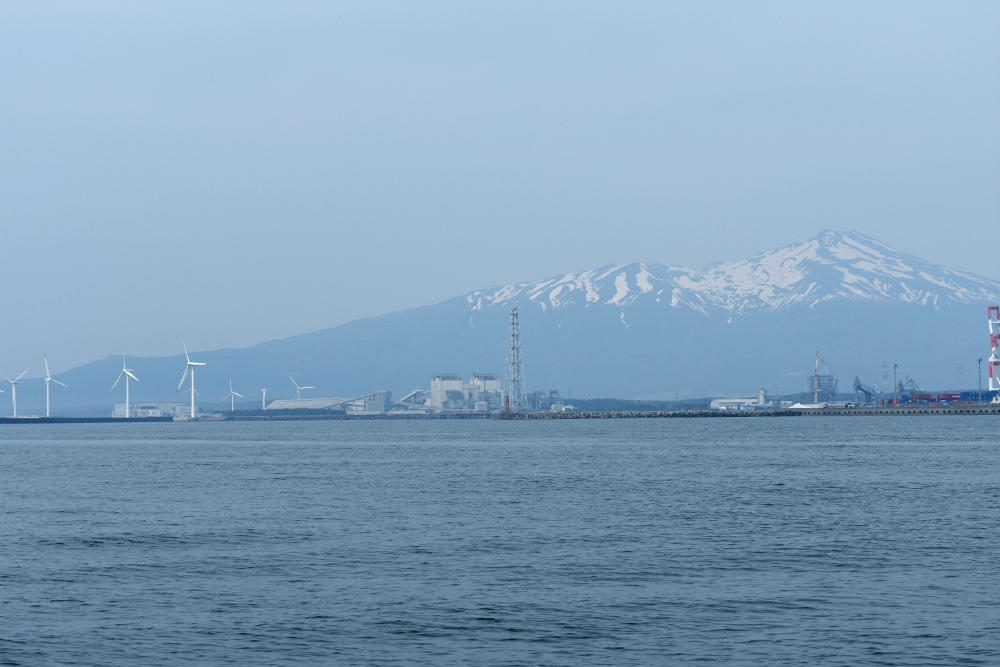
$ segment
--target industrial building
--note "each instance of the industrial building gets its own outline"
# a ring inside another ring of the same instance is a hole
[[[467,384],[461,376],[453,374],[441,374],[432,378],[427,405],[437,411],[478,411],[483,412],[501,410],[502,388],[501,380],[494,374],[474,372]]]
[[[711,409],[722,410],[738,410],[757,409],[763,407],[763,404],[759,403],[757,398],[722,398],[712,400],[710,404]]]
[[[370,394],[351,398],[307,398],[277,399],[266,405],[265,410],[341,410],[353,414],[383,414],[388,412],[392,409],[393,403],[391,391],[385,390],[378,390]]]
[[[391,391],[385,390],[379,390],[374,392],[370,395],[365,397],[363,407],[365,412],[372,413],[388,413],[392,408],[392,396]]]
[[[768,388],[761,385],[758,389],[757,396],[752,398],[720,398],[712,400],[710,404],[710,409],[723,410],[758,410],[789,407],[792,405],[792,401],[781,401],[779,397],[772,396],[769,392]]]
[[[432,377],[430,390],[416,390],[397,400],[393,399],[391,391],[380,390],[361,396],[350,398],[307,398],[275,399],[265,406],[264,410],[342,410],[349,414],[381,414],[404,411],[415,412],[484,412],[501,410],[502,401],[502,381],[494,374],[474,372],[468,382],[464,382],[462,376],[453,374],[440,374]]]
[[[528,409],[535,411],[551,411],[560,412],[565,409],[564,401],[559,391],[554,389],[547,392],[543,391],[534,391],[527,395],[527,401]]]
[[[158,418],[163,417],[190,418],[190,404],[185,402],[130,402],[128,418]],[[112,414],[112,418],[126,418],[126,403],[116,403]],[[201,408],[196,406],[196,417],[201,416]]]
[[[430,390],[430,406],[438,410],[458,410],[465,409],[465,398],[463,392],[463,380],[461,376],[452,374],[440,374],[432,378]]]
[[[290,399],[275,399],[266,405],[265,410],[297,410],[306,409],[313,410],[336,409],[342,409],[342,405],[352,400],[343,398],[294,398]]]

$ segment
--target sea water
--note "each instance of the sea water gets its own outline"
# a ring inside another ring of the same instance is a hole
[[[1000,417],[811,418],[237,423],[0,426],[0,665],[320,664],[421,665],[881,664],[886,665],[1000,664]]]

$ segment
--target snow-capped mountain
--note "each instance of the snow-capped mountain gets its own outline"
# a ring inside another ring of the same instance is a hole
[[[840,299],[881,302],[913,303],[937,308],[947,303],[978,303],[1000,299],[1000,282],[926,262],[857,232],[825,231],[810,240],[763,253],[743,261],[722,263],[700,270],[661,264],[638,263],[611,265],[583,272],[474,292],[465,297],[472,311],[526,300],[546,311],[577,307],[624,307],[632,305],[694,310],[704,314],[714,311],[745,313],[757,310],[776,311],[795,306],[813,307],[825,301]]]
[[[441,373],[504,372],[509,309],[519,307],[528,389],[573,389],[575,396],[635,398],[753,394],[759,384],[786,392],[798,391],[811,370],[817,348],[846,388],[855,375],[870,384],[884,378],[885,368],[897,363],[900,377],[913,377],[922,387],[940,390],[977,387],[977,359],[988,355],[986,307],[1000,302],[1000,282],[929,263],[860,234],[826,231],[814,238],[740,261],[717,264],[699,271],[665,264],[616,264],[575,274],[479,290],[433,305],[348,323],[334,328],[239,349],[199,351],[198,358],[211,363],[198,380],[204,396],[225,396],[230,376],[237,387],[270,387],[269,399],[295,394],[288,375],[316,387],[315,396],[357,396],[382,388],[400,395],[429,385],[431,376]],[[103,405],[109,402],[107,387],[120,370],[121,357],[111,356],[60,376],[75,390],[61,399],[65,404]],[[133,388],[135,400],[173,400],[184,357],[135,359],[133,367],[143,380]]]

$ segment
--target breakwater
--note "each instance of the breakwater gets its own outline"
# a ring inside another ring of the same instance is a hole
[[[802,410],[795,411],[807,416],[920,416],[943,415],[1000,415],[1000,405],[939,406],[913,406],[857,408],[825,408]]]
[[[141,417],[128,419],[109,417],[0,417],[0,425],[63,424],[124,424],[173,422],[173,417]]]
[[[1000,405],[972,405],[968,406],[919,406],[847,408],[836,407],[826,408],[767,410],[703,410],[681,411],[580,411],[558,412],[494,413],[493,418],[499,420],[578,419],[622,419],[645,418],[744,418],[767,417],[864,416],[924,416],[947,415],[1000,415]]]
[[[469,420],[490,420],[491,414],[482,412],[460,413],[413,413],[401,412],[366,414],[358,415],[339,412],[335,414],[311,414],[283,415],[279,414],[223,415],[222,420],[229,421],[263,422],[270,421],[283,422],[306,421],[368,421],[403,420],[403,421],[456,419]],[[276,409],[275,413],[281,412]]]
[[[493,413],[493,418],[499,420],[575,419],[621,419],[644,418],[743,418],[783,416],[794,417],[801,416],[802,410],[704,410],[682,411],[578,411],[556,412],[498,413]]]

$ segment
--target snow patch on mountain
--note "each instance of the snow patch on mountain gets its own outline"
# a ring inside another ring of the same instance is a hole
[[[824,231],[815,238],[738,261],[716,264],[702,270],[659,264],[614,264],[575,274],[477,291],[466,297],[472,311],[524,301],[537,304],[543,311],[607,306],[688,309],[707,315],[717,311],[740,314],[759,310],[772,311],[795,307],[812,307],[829,300],[843,299],[908,303],[938,308],[947,303],[994,302],[1000,300],[1000,282],[936,265],[896,250],[872,238],[853,232]],[[659,298],[667,290],[669,298]]]
[[[653,286],[650,281],[652,275],[648,270],[644,264],[640,265],[641,270],[636,275],[636,282],[642,294],[653,290]]]
[[[615,296],[608,301],[609,304],[622,304],[623,301],[627,296],[629,292],[626,273],[622,272],[615,277],[614,283],[616,291]]]

